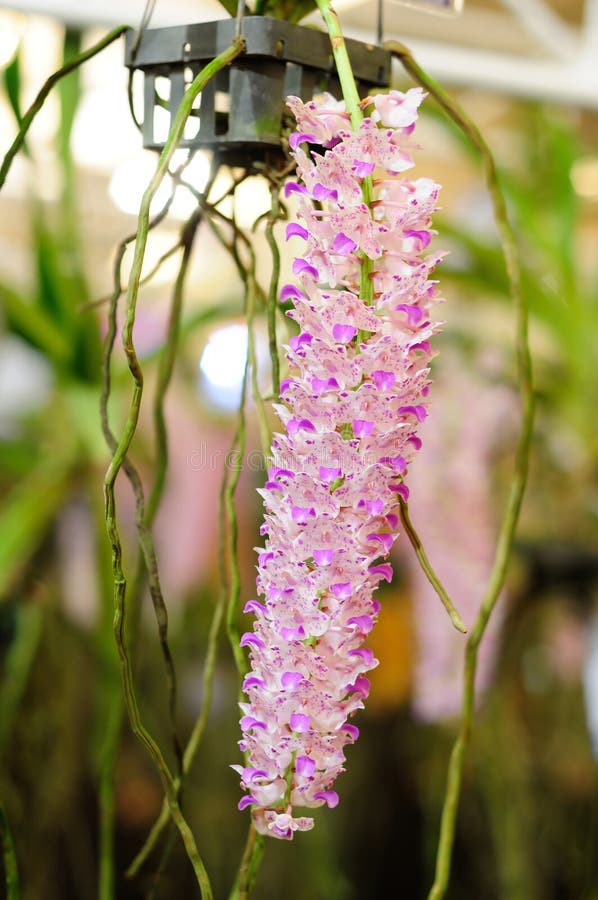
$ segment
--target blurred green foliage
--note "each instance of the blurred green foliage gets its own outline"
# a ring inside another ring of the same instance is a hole
[[[544,412],[575,429],[583,441],[596,452],[594,412],[598,384],[598,370],[595,364],[598,328],[598,260],[584,258],[581,240],[582,201],[575,191],[571,176],[573,165],[584,153],[579,133],[565,111],[529,104],[522,104],[514,110],[510,128],[522,150],[518,166],[501,170],[501,180],[509,202],[509,208],[518,236],[522,266],[522,287],[530,307],[534,327],[550,339],[549,352],[536,357],[536,386]],[[508,288],[499,246],[490,230],[470,228],[446,214],[438,217],[438,228],[444,237],[452,238],[459,252],[448,257],[443,267],[444,277],[451,276],[470,300],[491,296],[508,300]],[[470,152],[466,142],[452,124],[446,123],[465,152]]]
[[[56,515],[78,484],[79,475],[97,458],[97,446],[90,446],[90,422],[95,443],[98,439],[97,408],[100,376],[101,342],[97,319],[92,313],[81,314],[81,306],[90,298],[81,258],[76,201],[75,173],[70,151],[70,134],[80,94],[79,76],[75,73],[60,84],[60,122],[57,146],[63,185],[56,213],[53,217],[35,195],[31,197],[32,252],[36,286],[31,296],[24,295],[0,279],[0,300],[5,327],[43,355],[53,372],[54,389],[46,409],[36,415],[16,437],[2,442],[2,458],[8,465],[0,482],[5,492],[0,519],[0,596],[4,597],[17,587],[29,562],[43,540]],[[20,96],[20,56],[18,52],[4,72],[5,89],[17,121],[21,121]],[[64,43],[64,62],[79,51],[80,34],[67,31]],[[16,471],[20,455],[27,462],[22,471]]]

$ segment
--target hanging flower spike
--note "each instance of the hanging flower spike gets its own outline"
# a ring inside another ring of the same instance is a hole
[[[264,602],[250,601],[247,608],[255,615],[254,627],[240,642],[249,648],[252,672],[245,680],[241,748],[247,763],[236,767],[246,793],[239,807],[250,807],[257,831],[285,840],[313,827],[313,818],[295,815],[295,808],[336,807],[339,797],[331,787],[344,768],[344,747],[357,739],[358,729],[350,721],[369,693],[368,673],[378,662],[364,643],[377,618],[379,604],[372,596],[379,582],[393,574],[386,560],[397,533],[399,497],[406,497],[405,472],[421,442],[415,433],[426,412],[431,352],[429,339],[437,329],[429,313],[437,298],[429,274],[440,257],[424,255],[439,189],[430,179],[406,180],[395,176],[411,166],[409,139],[423,95],[417,88],[404,94],[397,91],[369,98],[374,112],[353,132],[343,105],[328,97],[308,103],[288,98],[298,124],[291,142],[300,180],[286,192],[297,194],[299,222],[287,227],[287,239],[301,242],[293,270],[299,285],[284,286],[280,297],[294,304],[289,313],[300,329],[287,348],[289,373],[277,411],[285,431],[274,436],[269,478],[263,490],[265,547],[259,550],[257,589]],[[369,304],[360,298],[360,271],[364,254],[373,260],[374,300]],[[374,173],[374,198],[370,206],[363,201],[362,182]]]

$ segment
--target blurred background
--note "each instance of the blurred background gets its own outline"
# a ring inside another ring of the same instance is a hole
[[[385,38],[401,39],[459,98],[495,151],[517,233],[529,306],[538,406],[529,485],[508,583],[482,649],[477,720],[466,768],[450,895],[455,900],[598,900],[598,599],[596,398],[598,394],[598,4],[592,0],[467,0],[463,15],[449,19],[391,2],[382,3]],[[122,43],[117,43],[60,84],[38,117],[0,195],[0,790],[16,848],[23,900],[89,900],[97,896],[100,793],[121,679],[112,636],[111,573],[103,520],[101,482],[109,458],[99,426],[100,361],[107,306],[102,300],[111,290],[115,246],[135,229],[137,207],[155,162],[130,119]],[[319,814],[315,830],[289,843],[269,841],[255,896],[267,900],[375,900],[388,897],[423,898],[431,881],[446,768],[459,710],[462,645],[401,539],[395,552],[395,582],[380,591],[382,614],[371,644],[381,662],[340,789],[340,807]],[[423,429],[424,447],[410,474],[411,512],[430,557],[467,623],[472,623],[481,598],[508,484],[518,420],[513,349],[514,324],[499,246],[476,160],[456,129],[428,102],[419,125],[416,175],[428,175],[443,185],[434,247],[451,251],[438,272],[444,298],[430,416]],[[234,266],[209,229],[200,226],[185,296],[181,344],[166,408],[171,464],[155,533],[180,687],[180,732],[186,738],[203,703],[202,671],[209,623],[219,588],[218,499],[223,462],[232,434],[248,336],[242,316],[243,291]],[[139,24],[142,0],[24,0],[0,5],[0,154],[12,143],[19,117],[49,74],[116,23]],[[227,895],[244,842],[247,813],[238,813],[237,745],[236,677],[228,646],[222,640],[209,727],[182,798],[219,898]],[[125,723],[114,755],[116,898],[195,897],[192,871],[176,839],[158,882],[159,850],[133,881],[123,875],[161,808],[161,783]],[[253,595],[261,507],[255,490],[265,478],[254,409],[249,410],[248,444],[238,494],[242,604]],[[144,597],[134,660],[142,717],[164,746],[168,744],[165,679],[149,599]],[[177,267],[175,254],[141,292],[135,338],[151,391]],[[167,220],[150,235],[146,272],[172,246],[195,204],[179,187]],[[209,20],[225,14],[215,0],[158,0],[153,25]],[[268,186],[256,175],[238,188],[236,209],[242,228],[271,207]],[[336,2],[346,34],[374,41],[377,3]],[[119,491],[128,571],[134,566],[133,502],[125,482]],[[144,476],[150,479],[154,452],[146,410],[133,453]],[[128,397],[129,375],[117,352],[111,410],[118,423]],[[266,323],[259,314],[257,347],[260,384],[269,392]],[[198,153],[186,175],[199,191],[206,182],[208,162]],[[257,272],[269,274],[271,262],[265,236],[256,232]],[[221,172],[219,186],[226,190],[231,173]],[[408,85],[397,68],[393,86]]]

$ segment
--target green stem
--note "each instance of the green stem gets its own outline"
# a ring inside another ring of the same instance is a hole
[[[257,295],[261,292],[256,279],[256,258],[254,249],[251,242],[237,224],[234,206],[234,194],[233,197],[233,213],[229,221],[233,231],[233,241],[229,249],[237,266],[238,271],[245,288],[245,307],[248,341],[247,357],[253,397],[257,413],[261,444],[264,454],[269,451],[271,438],[264,401],[259,389],[258,376],[258,363],[255,332],[255,311]],[[243,262],[237,243],[240,239],[243,243],[249,256],[249,261],[246,266]]]
[[[156,437],[156,450],[155,479],[148,502],[145,519],[148,527],[152,525],[162,497],[168,464],[168,443],[164,407],[165,398],[172,378],[178,343],[183,302],[184,288],[195,237],[203,215],[202,211],[197,209],[183,227],[178,243],[183,249],[183,253],[173,292],[165,343],[159,358],[158,376],[153,405],[154,428]],[[184,774],[184,755],[175,784],[180,795],[181,774]],[[166,824],[169,818],[168,804],[164,801],[160,820],[164,815]],[[153,847],[154,840],[149,847],[148,854]]]
[[[126,606],[125,601],[126,581],[122,565],[122,546],[117,526],[114,487],[117,475],[124,464],[137,425],[143,389],[143,377],[133,342],[133,330],[138,289],[148,236],[150,204],[167,172],[169,163],[180,140],[194,100],[212,77],[243,51],[243,40],[235,40],[231,46],[202,69],[188,88],[181,102],[153,177],[143,196],[139,215],[134,257],[128,288],[123,331],[123,347],[134,382],[134,387],[123,435],[115,450],[104,480],[107,531],[112,547],[115,610],[114,631],[121,664],[125,701],[132,729],[152,759],[160,775],[172,818],[180,832],[204,900],[210,900],[213,896],[209,879],[199,853],[191,830],[181,811],[174,780],[159,747],[142,724],[135,694],[131,660],[125,640]],[[159,623],[162,634],[165,622]],[[156,561],[146,559],[146,564]]]
[[[255,298],[257,290],[253,261],[251,269],[248,273],[247,293],[252,299],[247,308],[252,310],[247,316],[248,340],[248,358],[250,371],[253,400],[256,408],[260,437],[260,442],[263,453],[267,455],[270,449],[271,441],[271,434],[264,401],[259,388],[258,371],[258,361],[255,331]]]
[[[20,896],[20,891],[18,870],[14,844],[3,804],[0,803],[0,839],[2,846],[2,854],[4,869],[6,893],[6,900],[19,900]]]
[[[168,440],[164,407],[166,396],[172,377],[178,344],[185,283],[196,233],[202,218],[202,211],[198,209],[192,215],[183,228],[179,243],[184,249],[173,291],[168,323],[166,340],[159,358],[157,383],[154,396],[153,409],[154,428],[156,445],[155,472],[154,482],[148,501],[145,519],[148,529],[152,526],[162,498],[169,461]],[[171,832],[153,881],[153,887],[148,897],[153,896],[166,866],[174,841],[174,833]],[[181,801],[181,783],[183,772],[183,756],[180,752],[178,769],[175,784],[180,803]],[[170,697],[175,703],[176,693]],[[168,816],[168,806],[165,802],[166,815]],[[171,712],[175,708],[171,702]]]
[[[180,239],[162,254],[147,274],[140,279],[140,286],[145,285],[152,281],[163,265],[166,262],[181,249],[181,244]],[[112,294],[108,294],[79,305],[79,312],[84,312],[110,302]],[[119,298],[124,293],[125,289],[121,287],[118,293]]]
[[[228,522],[229,531],[225,557],[228,571],[229,588],[226,610],[226,629],[239,677],[239,689],[248,669],[246,657],[243,650],[239,645],[238,612],[240,593],[240,572],[238,558],[238,520],[235,501],[235,493],[242,469],[242,462],[245,450],[246,438],[246,426],[243,400],[238,423],[238,447],[236,453],[227,455],[224,466],[229,467],[235,462],[224,498],[224,504]],[[249,365],[249,347],[242,387],[242,398],[246,397],[247,381]]]
[[[338,74],[345,103],[350,116],[353,129],[357,130],[363,119],[360,103],[360,99],[347,50],[339,19],[329,0],[316,0],[319,9],[327,29],[330,39],[336,67]]]
[[[434,571],[426,553],[421,540],[411,521],[408,504],[400,497],[400,514],[403,525],[414,550],[423,572],[444,606],[454,627],[463,634],[467,633],[467,629],[459,613],[455,607],[440,580]]]
[[[132,665],[125,638],[127,609],[125,603],[126,581],[122,565],[122,557],[121,542],[116,523],[116,513],[113,486],[108,482],[105,486],[106,517],[107,529],[112,548],[113,570],[115,590],[115,608],[114,629],[115,639],[120,658],[125,702],[132,730],[153,761],[159,773],[168,802],[171,815],[181,835],[189,858],[193,867],[203,900],[212,900],[213,896],[208,876],[198,852],[193,834],[180,809],[173,779],[160,748],[142,724],[134,688]]]
[[[257,832],[252,821],[249,828],[247,840],[236,881],[229,896],[229,900],[247,900],[255,883],[264,852],[265,846],[264,836]]]
[[[124,433],[117,448],[117,453],[110,466],[106,478],[108,482],[113,482],[129,447],[137,424],[143,387],[143,377],[133,342],[133,330],[140,279],[148,236],[150,204],[167,173],[169,164],[183,134],[186,121],[191,113],[193,102],[211,78],[244,50],[244,42],[237,38],[230,47],[204,67],[187,89],[181,102],[154,174],[143,196],[139,214],[133,262],[129,280],[122,336],[123,347],[134,382],[134,388]]]
[[[179,243],[184,249],[173,291],[166,340],[158,364],[158,376],[153,405],[153,414],[156,445],[156,454],[155,477],[146,510],[146,523],[151,527],[161,500],[168,466],[168,444],[164,408],[164,402],[171,380],[177,351],[183,302],[184,288],[196,233],[202,218],[202,210],[196,210],[184,227]]]
[[[346,107],[349,113],[353,130],[357,131],[363,119],[360,100],[355,80],[342,31],[338,17],[329,0],[316,0],[319,9],[327,29],[330,39],[334,58]],[[361,253],[360,292],[360,297],[366,304],[371,304],[374,296],[374,286],[372,277],[373,267],[373,261],[365,253]],[[369,208],[373,200],[373,182],[370,175],[362,181],[362,193],[364,201]]]
[[[434,883],[429,894],[429,900],[443,900],[449,882],[457,812],[463,774],[465,752],[470,739],[474,714],[475,682],[478,648],[505,581],[526,484],[533,427],[534,403],[531,360],[528,341],[528,309],[521,292],[520,267],[516,242],[509,220],[492,153],[479,130],[459,104],[419,66],[405,45],[389,41],[385,46],[400,62],[417,83],[426,89],[464,133],[479,153],[499,235],[516,315],[516,344],[519,388],[522,408],[522,423],[515,454],[514,472],[501,524],[490,578],[476,619],[466,644],[464,668],[464,681],[459,732],[450,757],[446,791],[442,814]]]
[[[272,260],[272,269],[267,302],[267,319],[272,382],[272,395],[278,399],[280,392],[280,364],[277,341],[276,320],[278,301],[278,292],[280,273],[280,251],[274,233],[274,227],[280,216],[280,202],[279,197],[280,185],[273,181],[270,186],[271,196],[271,210],[267,220],[266,235],[271,252]]]
[[[99,783],[99,863],[98,893],[99,900],[114,900],[115,894],[114,859],[115,778],[116,761],[123,718],[122,698],[119,690],[118,694],[114,696],[105,726],[105,741],[102,753],[101,768]]]
[[[112,900],[114,893],[114,793],[115,787],[114,774],[124,714],[122,693],[120,689],[110,701],[105,737],[102,748],[99,784],[99,882],[98,886],[100,900]],[[108,407],[111,390],[111,361],[117,330],[117,309],[119,297],[123,293],[121,275],[123,258],[129,244],[135,240],[135,233],[123,238],[117,249],[113,270],[113,290],[109,300],[107,328],[102,357],[102,387],[100,399],[100,417],[102,430],[107,444],[113,455],[117,448],[117,440],[110,426]],[[128,600],[129,611],[136,623],[145,573],[144,555],[140,548]],[[123,468],[132,488],[136,506],[136,522],[142,522],[145,517],[144,495],[141,480],[137,469],[129,459],[125,458]],[[174,194],[171,194],[164,206],[149,223],[150,230],[158,226],[168,213]]]
[[[35,117],[42,107],[49,94],[56,83],[103,50],[129,30],[131,26],[121,25],[111,31],[103,38],[87,50],[73,58],[65,65],[52,74],[46,81],[22,119],[19,130],[11,146],[4,157],[0,171],[0,190],[3,186],[15,156],[24,143],[28,131]]]
[[[237,482],[231,483],[229,466],[224,462],[220,492],[219,546],[220,574],[221,582],[218,601],[215,607],[209,629],[202,681],[203,689],[203,702],[201,712],[195,723],[183,756],[183,776],[187,775],[190,770],[202,739],[210,712],[216,668],[218,641],[227,605],[228,589],[225,557],[228,534],[228,526],[226,512],[226,499],[230,492],[233,502]],[[126,872],[126,877],[134,877],[148,858],[168,823],[169,817],[168,804],[164,802],[160,815],[154,824],[146,841]],[[240,406],[238,413],[238,423],[226,459],[227,461],[238,452],[239,443],[245,427],[243,410]],[[240,400],[244,405],[245,389]],[[178,790],[180,780],[175,781]]]

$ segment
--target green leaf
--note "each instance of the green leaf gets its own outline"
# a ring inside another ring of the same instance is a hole
[[[53,234],[45,223],[42,207],[37,203],[33,218],[33,244],[38,282],[38,290],[39,304],[52,318],[64,334],[71,332],[73,315],[71,305],[68,301],[64,289],[60,250],[57,242]]]
[[[20,336],[50,359],[56,367],[61,368],[67,367],[71,359],[72,351],[67,337],[55,323],[52,317],[40,306],[28,302],[8,286],[0,284],[0,305],[9,329]]]
[[[87,460],[97,463],[101,467],[106,465],[107,459],[107,448],[103,437],[98,409],[98,390],[96,385],[92,385],[79,381],[63,384],[61,391],[61,397],[68,420],[72,425],[73,435],[76,439],[79,449]]]
[[[21,604],[16,610],[16,634],[5,657],[4,668],[0,698],[0,756],[3,752],[11,735],[13,727],[29,678],[41,637],[43,620],[41,607],[31,604]]]
[[[36,464],[38,460],[38,452],[37,445],[30,440],[19,435],[19,439],[7,441],[0,441],[0,484],[7,485],[11,483],[16,479],[25,476]]]
[[[14,845],[4,807],[1,803],[0,805],[0,842],[2,846],[2,852],[6,895],[6,900],[20,900],[20,892],[18,870]]]
[[[7,97],[11,109],[15,117],[18,126],[20,126],[22,121],[22,112],[20,103],[21,83],[21,52],[19,47],[13,58],[3,71],[3,79]],[[29,149],[26,141],[24,141],[22,148],[25,155],[29,157]]]
[[[228,13],[232,16],[236,16],[237,12],[237,4],[236,0],[219,0],[220,3]]]
[[[4,500],[0,514],[0,598],[5,598],[16,586],[23,575],[31,558],[40,545],[69,492],[69,468],[66,464],[54,463],[31,473],[27,479],[16,486]]]
[[[20,87],[21,83],[20,72],[20,47],[13,59],[4,70],[3,77],[8,100],[18,125],[20,125],[22,120],[22,114],[20,106]]]

